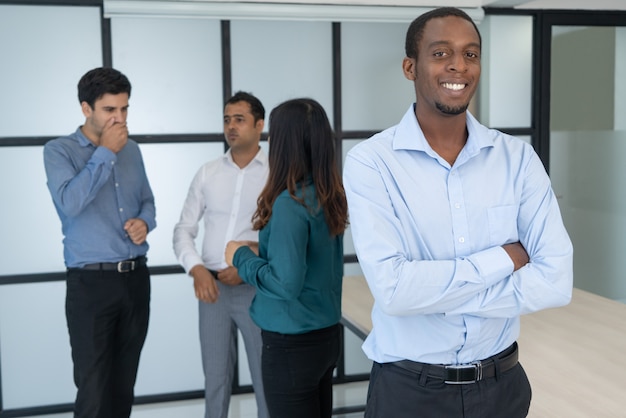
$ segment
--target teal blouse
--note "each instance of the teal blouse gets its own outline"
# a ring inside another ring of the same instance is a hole
[[[308,209],[292,198],[286,189],[279,195],[273,205],[271,218],[268,223],[259,233],[259,256],[255,255],[248,246],[240,247],[234,254],[233,263],[242,279],[256,288],[256,295],[251,305],[250,312],[252,319],[261,329],[286,334],[298,334],[324,328],[338,323],[341,316],[341,300],[343,269],[343,234],[331,238],[323,211],[317,205],[314,186],[308,183],[304,188],[304,194]],[[302,188],[297,194],[302,197]]]

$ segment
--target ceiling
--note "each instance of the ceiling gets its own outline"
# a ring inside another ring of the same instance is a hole
[[[423,13],[429,9],[444,6],[452,6],[462,8],[478,23],[484,16],[483,8],[585,10],[626,11],[626,0],[103,0],[105,18],[134,16],[149,17],[200,17],[226,19],[316,20],[327,21],[406,22],[408,17]]]
[[[417,7],[428,7],[451,6],[463,8],[500,7],[505,8],[528,9],[556,9],[579,10],[626,10],[626,0],[621,0],[155,0],[151,2],[186,3],[220,3],[224,4],[233,3],[288,3],[350,5],[402,6]],[[110,2],[113,0],[105,0]]]
[[[626,1],[620,0],[476,0],[476,7],[501,7],[523,9],[557,9],[580,10],[626,10]],[[444,0],[440,3],[446,3]]]

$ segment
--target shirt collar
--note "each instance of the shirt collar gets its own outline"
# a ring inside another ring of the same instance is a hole
[[[75,133],[76,139],[80,146],[85,147],[91,146],[96,147],[91,140],[90,140],[86,137],[82,131],[82,125],[77,128],[77,129]]]
[[[255,163],[259,164],[262,166],[266,166],[268,163],[268,158],[266,154],[260,146],[257,153],[253,159],[248,165]],[[229,148],[222,156],[223,160],[228,162],[231,164],[236,165],[232,157],[231,148]]]
[[[415,104],[412,104],[407,111],[396,128],[393,140],[393,150],[413,150],[425,152],[429,154],[434,153],[423,133],[416,118],[414,108]],[[472,156],[483,148],[493,146],[494,142],[494,136],[488,128],[478,122],[468,110],[466,113],[466,122],[469,135],[464,151]]]

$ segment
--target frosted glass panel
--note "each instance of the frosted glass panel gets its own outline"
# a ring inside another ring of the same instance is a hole
[[[483,38],[482,65],[482,71],[480,89],[481,102],[479,119],[485,124],[494,127],[531,127],[532,66],[533,16],[490,16],[486,17],[479,27]]]
[[[221,37],[219,21],[203,19],[116,18],[111,21],[113,65],[128,76],[133,86],[129,122],[131,133],[141,134],[222,132],[222,113]]]
[[[343,104],[342,108],[343,122],[342,126],[344,130],[381,130],[398,123],[415,98],[413,83],[404,77],[401,65],[404,55],[405,34],[409,24],[403,23],[341,23],[342,98]]]
[[[140,144],[148,177],[155,197],[157,228],[149,234],[148,239],[150,246],[148,257],[150,266],[179,264],[173,252],[172,239],[174,226],[178,222],[189,187],[194,176],[200,167],[205,163],[220,156],[224,153],[224,147],[222,143],[173,143],[169,144]],[[201,248],[203,233],[201,232],[196,240],[197,248]]]
[[[344,238],[343,242],[344,246],[344,254],[355,254],[355,250],[352,237],[350,224],[344,234]],[[345,160],[346,156],[350,149],[363,140],[342,140],[342,167]]]
[[[558,198],[565,225],[573,242],[576,255],[574,259],[574,286],[612,299],[626,300],[626,283],[623,270],[623,238],[626,234],[626,195],[623,191],[626,178],[626,167],[621,159],[626,152],[626,131],[552,131],[550,138],[550,170],[553,187]]]
[[[372,365],[372,361],[367,358],[361,348],[363,340],[355,335],[354,333],[347,328],[344,328],[345,332],[344,334],[345,366],[345,372],[347,375],[354,374],[367,374],[370,372]]]
[[[183,273],[175,275],[153,275],[151,279],[152,288],[150,321],[147,338],[142,352],[135,390],[137,396],[200,390],[204,389],[204,377],[202,369],[198,328],[198,302],[194,294],[192,279]]]
[[[0,194],[2,201],[0,208],[0,267],[0,275],[64,271],[61,224],[59,220],[46,184],[42,147],[1,147],[0,152]]]
[[[563,215],[565,225],[569,232],[575,249],[574,268],[574,286],[613,299],[626,301],[626,284],[623,271],[622,239],[626,231],[626,195],[623,191],[626,178],[626,169],[622,157],[626,151],[626,130],[618,128],[613,120],[614,111],[623,99],[613,96],[619,91],[626,63],[626,55],[617,51],[624,46],[619,40],[624,34],[611,27],[552,26],[550,137],[550,173]],[[573,90],[568,80],[593,80]],[[572,55],[587,57],[574,66],[570,65]]]
[[[2,388],[2,407],[9,409],[67,403],[73,402],[75,395],[75,387],[73,381],[73,368],[64,308],[65,300],[65,282],[54,282],[22,285],[0,285],[0,348]]]
[[[64,311],[65,295],[65,282],[54,282],[22,285],[0,285],[0,352],[2,360],[2,399],[4,408],[14,408],[38,406],[73,402],[75,394],[72,372],[73,368]],[[198,334],[197,304],[190,277],[182,275],[152,276],[151,316],[147,339],[142,354],[135,391],[138,396],[201,390],[204,386]]]
[[[333,121],[332,78],[332,23],[324,22],[249,21],[231,21],[232,74],[233,91],[242,90],[251,92],[261,100],[266,110],[268,119],[270,110],[283,101],[298,97],[310,97],[318,101],[325,108],[332,125]],[[265,123],[266,132],[269,124]]]
[[[90,69],[102,65],[102,56],[100,32],[100,9],[96,7],[57,7],[0,5],[0,48],[1,66],[0,89],[4,98],[0,102],[0,113],[3,117],[0,126],[0,136],[57,136],[73,131],[83,120],[77,97],[77,83],[81,76]]]

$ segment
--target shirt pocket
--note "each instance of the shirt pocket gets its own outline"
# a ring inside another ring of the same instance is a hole
[[[505,244],[519,241],[519,237],[517,225],[518,213],[518,205],[507,205],[505,206],[501,206],[488,208],[488,223],[490,244],[493,246],[499,246]]]

